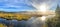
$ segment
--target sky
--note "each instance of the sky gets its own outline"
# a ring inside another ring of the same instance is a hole
[[[1,11],[14,12],[23,11],[32,10],[32,11],[36,10],[36,7],[34,7],[34,5],[36,6],[39,7],[37,6],[43,3],[45,3],[49,5],[50,9],[51,10],[55,10],[57,4],[59,4],[60,4],[59,1],[60,3],[60,0],[0,0],[0,11]],[[32,4],[33,4],[33,5],[32,6]],[[35,5],[35,4],[36,4],[37,5]]]

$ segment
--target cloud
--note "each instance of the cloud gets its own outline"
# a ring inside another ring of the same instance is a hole
[[[36,6],[37,8],[40,4],[45,3],[47,3],[50,7],[51,8],[57,6],[55,5],[54,6],[51,4],[56,4],[59,0],[0,0],[0,8],[5,9],[21,9],[19,10],[23,9],[21,10],[27,9],[25,10],[29,9],[28,10],[32,9],[30,10],[36,9]]]
[[[36,8],[38,8],[41,4],[46,3],[48,6],[49,4],[49,7],[53,9],[52,7],[57,7],[56,6],[56,5],[58,2],[58,0],[31,0],[28,2],[32,3],[30,4]],[[54,9],[55,9],[56,8],[54,8]]]
[[[35,8],[27,2],[29,0],[0,0],[0,12],[1,10],[4,11],[22,11],[25,10],[23,11],[30,10],[34,10]]]
[[[24,9],[28,8],[26,9],[30,8],[31,10],[32,6],[27,4],[26,1],[28,0],[0,0],[0,8],[9,9],[19,9],[23,8],[21,9],[26,8]]]

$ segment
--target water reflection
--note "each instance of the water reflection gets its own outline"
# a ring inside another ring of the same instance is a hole
[[[28,27],[42,27],[44,23],[45,22],[41,21],[41,17],[30,17],[32,18],[27,21],[28,23]]]
[[[14,20],[8,20],[0,18],[0,23],[7,25],[9,27],[9,26],[14,27],[43,27],[41,26],[45,23],[41,21],[40,18],[36,17],[32,17],[27,21],[23,21],[25,20],[20,21]]]
[[[26,27],[25,24],[26,26],[26,21],[21,21],[11,20],[7,20],[0,18],[0,23],[7,25],[9,27],[9,26],[16,27]]]

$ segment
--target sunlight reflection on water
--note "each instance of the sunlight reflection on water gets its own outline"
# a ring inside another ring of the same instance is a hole
[[[42,22],[40,18],[42,17],[30,17],[32,18],[27,21],[28,25],[28,27],[42,27],[44,23],[43,20]]]

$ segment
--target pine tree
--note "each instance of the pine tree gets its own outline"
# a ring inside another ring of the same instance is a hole
[[[48,19],[47,23],[48,27],[60,27],[60,8],[58,4],[57,7],[55,11],[56,14],[54,18]]]
[[[60,9],[58,4],[57,7],[55,11],[56,15],[56,17],[60,17]]]
[[[55,17],[57,18],[55,20],[57,24],[56,23],[56,27],[60,27],[60,8],[58,4],[57,7],[55,11],[56,15]]]

